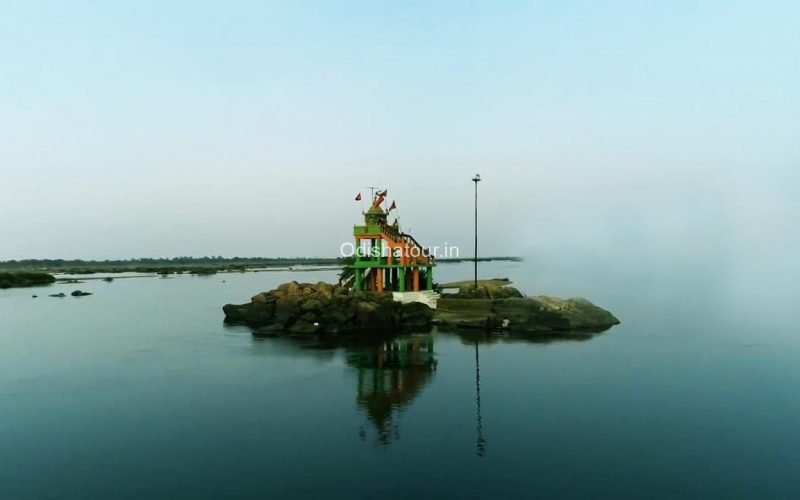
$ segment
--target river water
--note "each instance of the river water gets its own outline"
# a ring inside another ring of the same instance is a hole
[[[796,367],[800,349],[790,307],[780,307],[768,296],[745,307],[726,296],[709,297],[714,276],[665,274],[646,280],[617,281],[576,269],[537,270],[529,263],[482,263],[482,277],[513,277],[525,292],[584,296],[613,311],[624,323],[588,341],[531,342],[524,339],[437,331],[430,335],[326,345],[295,339],[253,339],[247,328],[223,326],[222,304],[247,302],[250,296],[286,281],[334,281],[335,271],[243,273],[200,277],[130,278],[0,291],[0,498],[237,498],[578,497],[743,497],[800,495],[796,472],[800,466],[800,370]],[[471,264],[440,265],[438,280],[462,279],[471,276]],[[79,288],[95,294],[84,298],[49,298],[49,294]]]

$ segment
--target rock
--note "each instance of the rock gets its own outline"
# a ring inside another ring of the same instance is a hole
[[[253,295],[249,304],[228,304],[223,307],[226,322],[248,324],[256,328],[254,335],[274,335],[277,331],[301,334],[333,334],[375,331],[387,332],[393,330],[430,329],[433,311],[421,303],[403,304],[393,301],[391,295],[366,292],[355,293],[344,287],[321,282],[314,284],[293,282],[281,284],[276,290]]]
[[[545,296],[538,297],[490,299],[492,298],[439,298],[436,316],[437,321],[442,324],[475,328],[483,328],[487,318],[491,319],[494,325],[500,325],[508,319],[507,328],[515,332],[541,333],[552,332],[601,332],[621,322],[608,311],[597,306],[585,299],[577,298],[567,299]]]
[[[400,315],[401,323],[414,330],[424,331],[430,328],[432,323],[432,317],[430,308],[426,305],[418,302],[408,304],[400,310]]]
[[[277,298],[275,310],[273,314],[275,322],[286,325],[297,315],[301,298],[296,295],[289,295],[278,299]]]
[[[319,299],[311,298],[302,303],[301,308],[302,311],[316,311],[322,308],[322,303]]]
[[[289,327],[288,331],[292,333],[303,334],[308,334],[316,332],[319,328],[319,323],[305,318],[301,318]]]
[[[452,295],[448,295],[449,298],[486,298],[493,299],[516,298],[521,298],[525,296],[515,287],[489,283],[479,283],[478,287],[474,288],[472,284],[460,286],[458,294]]]
[[[48,296],[58,298],[63,298],[67,296],[62,292],[63,293],[52,294]]]
[[[458,293],[443,294],[438,301],[435,319],[438,324],[471,328],[486,328],[487,317],[493,325],[501,325],[508,319],[506,328],[518,332],[542,333],[549,332],[600,332],[620,323],[619,320],[608,311],[597,306],[585,299],[564,299],[548,296],[526,297],[516,288],[509,286],[511,282],[507,279],[479,280],[477,288],[468,280],[441,285],[445,288],[458,288]]]
[[[287,295],[295,295],[299,293],[302,288],[300,284],[295,281],[285,283],[279,286],[277,289],[283,292]]]
[[[226,304],[223,308],[227,321],[231,323],[244,323],[258,325],[266,325],[272,322],[275,317],[275,311],[274,302],[271,307],[264,304],[255,307],[251,304],[240,305]]]
[[[86,292],[80,290],[76,290],[71,293],[71,296],[75,297],[79,297],[92,295],[92,293]]]
[[[323,282],[318,282],[314,287],[317,293],[326,298],[331,298],[334,294],[334,285]]]
[[[364,330],[383,330],[392,328],[394,326],[391,318],[386,309],[381,307],[376,302],[360,301],[356,307],[356,314],[355,319],[357,327]]]
[[[251,300],[253,303],[266,304],[271,298],[274,303],[274,298],[273,298],[269,296],[265,293],[261,293],[252,297]]]
[[[278,335],[283,332],[283,326],[278,324],[273,324],[264,326],[258,328],[253,331],[253,335],[257,337],[273,337]]]

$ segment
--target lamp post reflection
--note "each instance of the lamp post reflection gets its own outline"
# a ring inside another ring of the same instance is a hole
[[[476,449],[478,457],[483,457],[486,451],[486,443],[482,433],[483,429],[481,411],[480,375],[479,343],[476,338],[475,345],[475,367],[476,403],[476,426],[477,436]]]

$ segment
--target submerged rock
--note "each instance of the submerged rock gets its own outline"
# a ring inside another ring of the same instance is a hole
[[[62,298],[66,297],[66,295],[62,292],[60,293],[54,294],[50,294],[49,297]]]
[[[71,293],[71,296],[75,297],[79,297],[92,295],[92,293],[86,292],[80,290],[76,290]]]
[[[420,303],[403,304],[393,301],[391,294],[381,294],[366,292],[354,292],[346,288],[322,282],[314,284],[293,282],[281,284],[277,289],[255,295],[248,304],[228,304],[223,307],[227,323],[243,323],[257,328],[253,334],[274,335],[280,332],[304,334],[313,333],[335,334],[373,331],[426,330],[430,328],[433,310]]]

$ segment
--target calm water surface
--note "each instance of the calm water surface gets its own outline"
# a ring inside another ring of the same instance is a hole
[[[223,326],[221,307],[226,302],[246,302],[251,295],[292,279],[300,281],[335,280],[335,271],[222,274],[208,277],[144,278],[0,291],[0,498],[131,498],[306,497],[390,498],[425,497],[740,497],[800,495],[796,472],[800,467],[800,374],[796,366],[800,351],[790,307],[782,308],[769,296],[746,306],[714,292],[715,280],[692,272],[625,281],[569,269],[534,270],[530,264],[484,264],[484,276],[511,276],[528,292],[586,296],[618,314],[624,324],[588,341],[539,343],[504,337],[478,338],[442,331],[388,343],[414,351],[384,352],[379,341],[326,347],[290,339],[254,340],[246,328]],[[440,266],[440,280],[469,277],[469,264]],[[45,295],[79,288],[95,293],[91,297],[55,299]]]

